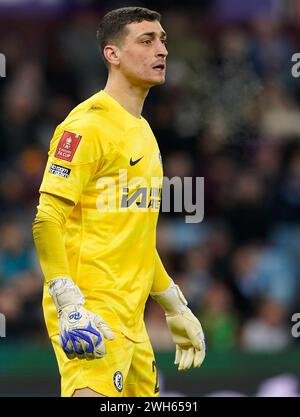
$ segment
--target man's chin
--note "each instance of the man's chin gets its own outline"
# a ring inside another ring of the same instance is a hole
[[[158,86],[164,84],[166,80],[165,75],[164,77],[156,78],[157,79],[152,79],[149,83],[151,87]]]
[[[146,89],[148,89],[152,87],[157,86],[164,84],[166,80],[165,77],[166,76],[159,76],[161,77],[149,78],[142,80],[137,80],[137,85],[142,86]]]

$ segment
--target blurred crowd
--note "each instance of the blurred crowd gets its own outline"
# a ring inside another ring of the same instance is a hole
[[[291,337],[291,315],[300,309],[300,83],[291,73],[293,53],[300,52],[300,8],[296,2],[288,2],[291,9],[272,14],[253,13],[247,20],[221,20],[217,6],[214,13],[186,13],[168,10],[163,15],[163,25],[168,33],[168,72],[166,85],[152,90],[147,99],[144,112],[159,142],[166,177],[204,177],[205,190],[204,195],[205,216],[201,223],[189,224],[185,222],[185,213],[161,213],[158,229],[158,249],[168,272],[182,288],[192,310],[201,319],[209,349],[222,350],[235,348],[270,351],[283,350],[298,341]],[[41,307],[42,276],[32,243],[31,228],[38,201],[38,192],[53,131],[75,105],[102,88],[106,78],[106,70],[98,53],[95,37],[99,14],[89,8],[61,19],[46,19],[27,24],[12,20],[12,24],[3,23],[0,50],[7,58],[7,77],[0,80],[0,312],[7,316],[7,337],[30,340],[46,340]],[[146,309],[146,324],[155,349],[170,349],[172,345],[161,308],[150,300]]]

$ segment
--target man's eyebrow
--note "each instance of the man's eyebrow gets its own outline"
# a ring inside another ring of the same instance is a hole
[[[145,32],[137,36],[139,37],[146,36],[155,37],[156,33],[157,32]],[[160,37],[164,38],[168,37],[167,36],[166,32],[162,31],[161,30]]]

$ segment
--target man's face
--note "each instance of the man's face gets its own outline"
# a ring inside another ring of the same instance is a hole
[[[149,22],[143,21],[139,23],[132,23],[127,25],[128,32],[125,36],[120,49],[120,69],[126,78],[130,80],[132,84],[148,88],[165,83],[166,65],[166,58],[168,54],[165,43],[166,41],[166,35],[158,21]]]

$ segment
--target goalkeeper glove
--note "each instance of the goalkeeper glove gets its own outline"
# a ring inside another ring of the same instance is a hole
[[[54,302],[58,312],[60,336],[60,343],[64,351],[69,359],[77,358],[86,360],[102,358],[106,352],[104,338],[111,340],[115,338],[114,334],[108,325],[102,318],[87,310],[83,306],[85,301],[84,297],[79,288],[70,278],[56,278],[49,283],[49,292]]]
[[[158,302],[165,312],[167,324],[171,332],[173,341],[176,345],[175,365],[178,365],[178,371],[184,371],[190,369],[192,365],[196,368],[200,367],[205,357],[205,337],[201,325],[199,321],[187,306],[187,302],[180,289],[172,280],[171,283],[167,290],[157,293],[151,293],[151,297]]]

